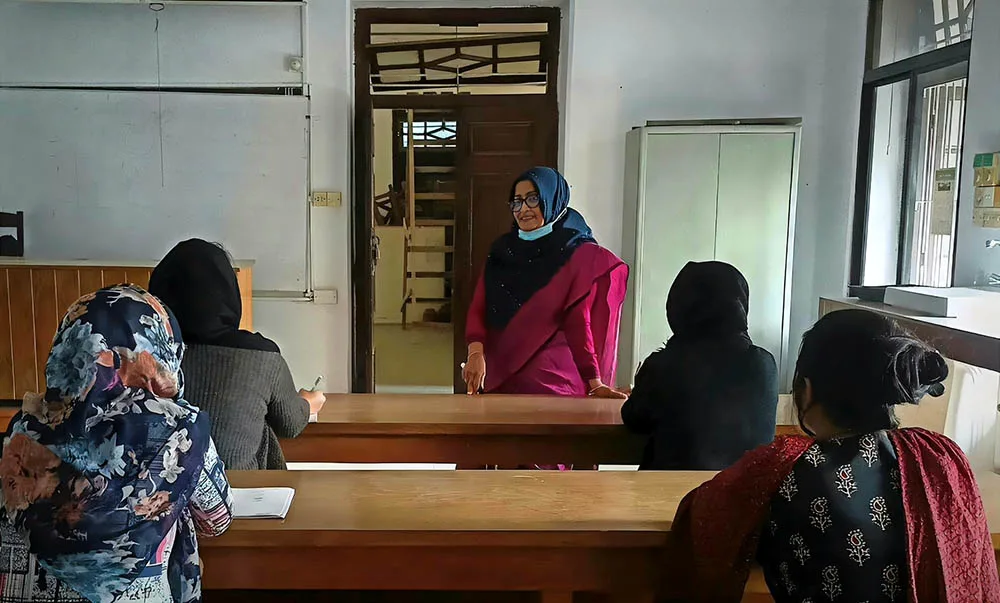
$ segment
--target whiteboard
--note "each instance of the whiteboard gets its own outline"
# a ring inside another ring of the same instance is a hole
[[[146,261],[158,259],[178,241],[195,236],[225,244],[235,258],[255,260],[254,278],[256,290],[305,291],[308,150],[307,143],[307,103],[304,97],[217,94],[56,90],[0,90],[0,210],[25,210],[26,257],[50,259],[88,259],[106,261]]]
[[[303,85],[303,75],[288,69],[288,57],[302,55],[301,6],[250,6],[168,5],[160,12],[151,11],[147,5],[29,3],[0,0],[0,83],[11,85],[45,84],[86,87],[94,85],[204,87]]]

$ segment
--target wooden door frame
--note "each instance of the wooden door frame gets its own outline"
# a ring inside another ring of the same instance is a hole
[[[551,108],[558,113],[559,49],[561,37],[561,9],[557,7],[519,7],[515,8],[429,8],[417,9],[355,8],[354,53],[354,101],[352,227],[352,347],[351,392],[368,393],[373,390],[375,376],[373,359],[374,339],[374,289],[372,248],[374,210],[372,200],[373,142],[371,132],[374,109],[444,109],[455,110],[469,106],[493,106],[518,103],[517,95],[371,95],[369,82],[371,76],[368,47],[371,25],[384,23],[399,24],[444,24],[458,26],[472,26],[485,23],[547,23],[549,34],[541,48],[548,61],[547,87],[544,96]],[[558,123],[553,143],[558,145]]]

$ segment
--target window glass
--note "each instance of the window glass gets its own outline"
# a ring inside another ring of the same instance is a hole
[[[877,0],[874,63],[873,67],[879,67],[966,40],[971,38],[974,0]]]

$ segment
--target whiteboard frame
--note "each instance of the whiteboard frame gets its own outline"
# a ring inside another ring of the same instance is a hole
[[[96,93],[150,95],[193,97],[213,97],[231,100],[243,98],[256,100],[293,98],[300,99],[304,112],[304,181],[302,185],[305,194],[300,202],[304,203],[304,219],[299,227],[305,229],[304,233],[298,229],[289,236],[303,241],[302,256],[304,260],[302,276],[303,289],[255,289],[252,296],[256,298],[311,301],[315,298],[313,289],[311,232],[312,228],[312,198],[311,187],[312,165],[312,140],[311,99],[303,94],[286,95],[274,94],[257,94],[249,92],[220,92],[216,90],[164,90],[130,89],[126,87],[111,87],[107,88],[71,86],[48,87],[11,85],[0,85],[0,92],[33,92],[42,93],[49,91],[60,93]],[[144,263],[152,258],[141,258]]]

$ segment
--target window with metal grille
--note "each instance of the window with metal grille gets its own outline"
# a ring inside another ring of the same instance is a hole
[[[973,0],[871,0],[869,19],[868,66],[863,84],[850,277],[850,284],[873,286],[905,284],[950,287],[954,268],[955,227],[964,126],[968,63],[971,46]]]
[[[429,147],[434,146],[446,148],[452,148],[456,146],[457,138],[457,121],[414,121],[412,137],[416,147]],[[408,121],[402,121],[402,142],[403,148],[408,148],[410,138],[409,125]]]

